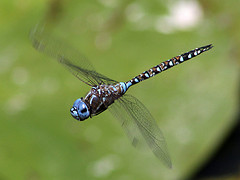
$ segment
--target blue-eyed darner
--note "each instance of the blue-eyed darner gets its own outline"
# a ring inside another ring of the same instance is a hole
[[[111,79],[95,71],[93,67],[89,61],[77,51],[64,43],[51,37],[37,28],[31,31],[30,38],[35,49],[57,59],[59,63],[63,64],[67,69],[81,81],[92,87],[88,94],[84,97],[77,99],[70,110],[72,116],[77,120],[82,121],[88,118],[99,114],[109,108],[112,113],[120,120],[121,124],[132,143],[135,147],[140,142],[142,137],[155,155],[166,165],[170,168],[172,165],[171,160],[167,150],[167,146],[164,137],[155,120],[145,106],[134,96],[125,94],[128,89],[132,86],[159,73],[199,55],[213,47],[211,44],[206,46],[200,47],[178,56],[174,57],[155,66],[126,82],[119,82]]]

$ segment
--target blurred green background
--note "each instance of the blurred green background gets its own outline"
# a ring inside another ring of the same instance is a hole
[[[86,180],[90,179],[139,180],[155,180],[159,179],[176,180],[191,178],[216,150],[236,123],[236,118],[239,82],[240,33],[240,13],[239,8],[240,2],[235,0],[206,0],[192,1],[173,0],[169,1],[157,0],[124,1],[116,0],[79,1],[41,0],[30,1],[22,0],[0,0],[0,164],[0,180],[11,179],[37,180],[42,179],[77,179]],[[85,95],[89,91],[89,87],[79,81],[54,60],[38,52],[32,47],[28,36],[30,29],[43,20],[51,26],[57,37],[63,39],[78,49],[89,58],[97,70],[109,77],[121,81],[126,81],[147,69],[181,53],[186,52],[194,48],[213,43],[214,48],[194,59],[161,74],[130,89],[129,93],[133,94],[142,101],[156,119],[166,138],[174,169],[168,169],[148,150],[139,151],[132,147],[116,119],[107,111],[98,116],[83,122],[78,122],[71,117],[69,110],[75,99]],[[228,179],[238,178],[235,174]]]

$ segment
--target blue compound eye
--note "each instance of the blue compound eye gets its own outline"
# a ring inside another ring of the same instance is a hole
[[[70,110],[72,116],[76,119],[82,121],[88,118],[89,118],[90,114],[89,110],[86,104],[81,99],[78,99],[74,102],[73,106]]]
[[[87,112],[87,108],[85,106],[81,111],[81,113],[83,113]]]

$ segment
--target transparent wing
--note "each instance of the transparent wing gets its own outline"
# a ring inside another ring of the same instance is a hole
[[[135,122],[135,120],[133,120],[127,110],[126,111],[127,106],[124,101],[125,98],[121,97],[123,98],[117,100],[108,108],[111,113],[119,120],[120,120],[121,125],[126,133],[131,142],[134,147],[136,147],[140,144],[142,140],[142,136],[139,131],[138,127]]]
[[[134,146],[138,145],[142,138],[139,136],[142,136],[145,141],[157,158],[158,158],[167,166],[171,168],[172,166],[171,160],[167,150],[167,145],[163,135],[155,120],[147,109],[138,99],[131,95],[125,95],[114,102],[109,108],[110,112],[114,114],[120,121],[123,127],[129,138]]]
[[[112,84],[118,82],[116,81],[111,79],[101,74],[96,72],[91,64],[83,55],[73,48],[64,42],[56,39],[48,34],[44,32],[44,28],[36,26],[30,33],[30,37],[33,47],[40,52],[41,52],[55,58],[58,62],[62,64],[74,75],[80,80],[87,84],[91,86],[95,85],[99,85],[101,83],[108,84]]]

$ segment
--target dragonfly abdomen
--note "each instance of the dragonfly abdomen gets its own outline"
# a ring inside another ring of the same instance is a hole
[[[212,48],[213,47],[211,44],[209,45],[198,48],[195,49],[188,52],[174,57],[155,66],[133,78],[130,81],[126,82],[126,84],[127,88],[142,81],[150,78],[161,72],[171,68],[172,67],[179,64],[191,59]]]

